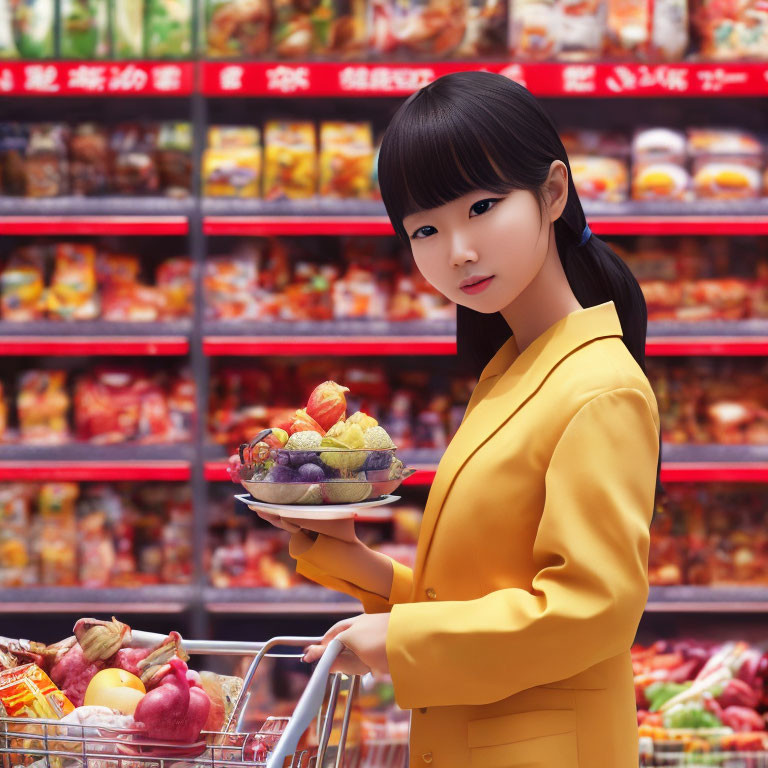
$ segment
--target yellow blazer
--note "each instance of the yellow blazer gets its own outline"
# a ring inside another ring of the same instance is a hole
[[[397,704],[411,710],[410,765],[447,768],[638,768],[636,707],[630,651],[648,596],[649,529],[654,507],[660,424],[656,399],[647,378],[622,341],[622,329],[612,301],[567,314],[520,353],[512,336],[486,366],[470,399],[463,421],[441,460],[424,510],[414,570],[393,562],[394,578],[388,599],[359,588],[334,539],[321,535],[297,560],[297,570],[316,582],[358,597],[367,612],[391,611],[386,648]]]

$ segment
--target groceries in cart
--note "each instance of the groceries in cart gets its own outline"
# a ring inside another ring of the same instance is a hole
[[[298,409],[273,427],[263,430],[249,443],[241,444],[238,455],[230,456],[229,473],[232,480],[243,485],[255,500],[273,504],[309,505],[358,503],[391,494],[413,470],[405,469],[402,461],[396,457],[396,447],[386,430],[371,416],[359,410],[347,418],[345,393],[351,390],[333,381],[324,381],[313,390],[305,407]]]
[[[130,627],[114,618],[109,622],[84,617],[75,624],[74,635],[51,645],[31,641],[0,638],[0,717],[59,720],[64,724],[119,728],[122,735],[119,752],[126,755],[152,754],[193,755],[204,751],[206,742],[201,739],[201,731],[220,731],[225,727],[243,684],[242,679],[191,670],[186,663],[190,659],[177,632],[172,632],[158,643],[137,645]],[[24,731],[31,736],[39,734],[31,723]]]

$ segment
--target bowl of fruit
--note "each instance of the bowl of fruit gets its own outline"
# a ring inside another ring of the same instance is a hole
[[[371,416],[359,411],[346,418],[346,400],[344,394],[350,389],[328,380],[314,389],[305,408],[297,410],[290,419],[260,432],[248,443],[240,445],[238,454],[231,457],[229,470],[231,479],[242,484],[255,500],[271,504],[306,505],[357,503],[371,501],[390,494],[416,470],[406,468],[396,454],[397,448],[384,428]]]

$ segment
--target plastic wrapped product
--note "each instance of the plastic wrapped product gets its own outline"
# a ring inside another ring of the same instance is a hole
[[[76,59],[93,59],[107,57],[109,50],[108,27],[108,0],[59,0],[61,21],[60,34],[60,48],[62,57]]]
[[[12,11],[11,0],[0,0],[0,59],[13,59],[19,57],[19,53],[15,43],[12,22]]]
[[[157,143],[157,157],[160,185],[166,195],[173,197],[186,197],[191,194],[192,178],[192,131],[191,124],[187,122],[167,122],[160,125]]]
[[[106,131],[102,126],[92,123],[83,123],[74,128],[70,142],[70,172],[71,190],[73,195],[96,196],[107,194],[108,189],[109,163],[109,143]]]
[[[160,185],[155,153],[155,132],[146,130],[140,123],[126,123],[118,126],[112,133],[110,144],[113,166],[112,179],[115,190],[120,194],[131,195],[141,195],[157,193]]]
[[[270,0],[207,0],[205,4],[206,14],[205,24],[206,36],[205,48],[207,56],[211,58],[222,57],[230,58],[258,56],[267,52],[271,41],[270,31],[272,16],[272,6]]]
[[[311,17],[313,32],[313,53],[322,58],[345,59],[364,57],[367,53],[366,47],[366,0],[332,0],[318,5]]]
[[[629,183],[629,174],[626,161],[616,158],[591,156],[587,155],[571,155],[569,161],[574,183],[581,199],[614,203],[623,202],[628,199]]]
[[[603,52],[606,28],[606,0],[558,0],[558,23],[559,47],[558,58],[566,60],[593,60],[600,57]]]
[[[768,9],[762,0],[738,0],[733,3],[724,3],[719,0],[694,0],[691,11],[693,27],[697,30],[700,39],[699,54],[702,59],[723,60],[757,59],[762,60],[768,59]]]
[[[0,313],[4,321],[26,322],[43,319],[45,307],[43,272],[43,254],[39,248],[27,247],[14,252],[0,275]]]
[[[320,195],[324,198],[345,198],[370,199],[371,193],[373,151],[372,140],[372,132],[370,123],[349,123],[333,121],[324,121],[320,127]]]
[[[51,318],[81,320],[95,319],[99,314],[99,299],[97,290],[95,265],[96,257],[94,245],[82,243],[61,243],[55,247],[55,266],[50,288],[48,292],[48,307]]]
[[[192,24],[193,4],[192,0],[147,0],[146,25],[146,53],[149,58],[178,58],[190,56],[192,49]]]
[[[542,60],[554,58],[559,51],[559,19],[555,0],[511,0],[509,5],[510,19],[510,51],[515,57],[525,60]]]
[[[202,157],[203,195],[210,197],[232,197],[255,198],[260,196],[262,172],[262,156],[260,130],[256,127],[224,126],[211,126],[208,132],[208,146]]]
[[[277,199],[305,199],[313,197],[317,191],[317,150],[315,126],[313,122],[299,122],[276,120],[266,122],[264,131],[265,152],[264,157],[264,198],[268,200]]]
[[[26,153],[28,142],[28,129],[26,125],[14,123],[2,123],[0,127],[0,181],[3,196],[26,196]]]
[[[40,444],[58,444],[68,442],[69,436],[67,416],[70,400],[66,390],[66,371],[45,371],[31,370],[22,374],[20,381],[17,402],[20,435],[22,442]]]
[[[484,56],[502,56],[506,53],[507,41],[507,23],[508,17],[507,0],[469,0],[467,10],[467,17],[465,34],[456,52],[456,56],[463,59]]]
[[[144,24],[145,0],[110,0],[111,6],[113,37],[113,51],[116,58],[121,59],[136,59],[141,58],[145,55],[144,44]]]
[[[37,59],[54,57],[55,0],[12,0],[12,25],[15,44],[20,56],[26,59]]]
[[[26,193],[28,197],[50,197],[66,195],[69,191],[67,153],[68,130],[65,125],[53,123],[49,124],[36,124],[31,126],[26,152],[25,172],[26,176]]]

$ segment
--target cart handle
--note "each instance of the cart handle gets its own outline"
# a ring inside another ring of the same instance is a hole
[[[308,682],[296,706],[287,726],[267,760],[267,768],[282,768],[285,758],[294,754],[299,740],[317,714],[322,704],[331,667],[344,646],[338,638],[334,638],[327,646]]]

